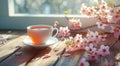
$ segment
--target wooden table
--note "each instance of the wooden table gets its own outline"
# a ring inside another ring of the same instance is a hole
[[[18,31],[12,30],[14,31],[0,31],[0,36],[5,37],[7,37],[6,42],[2,44],[0,44],[0,66],[77,66],[79,61],[82,57],[84,53],[84,51],[80,50],[76,52],[70,54],[72,55],[69,56],[64,56],[65,52],[64,53],[65,47],[65,45],[63,41],[59,41],[54,44],[42,49],[40,48],[36,48],[29,46],[26,45],[22,42],[26,37],[27,36],[26,31]],[[108,46],[112,46],[112,47],[110,48],[111,54],[105,58],[113,65],[110,66],[118,66],[116,65],[120,66],[120,62],[119,64],[120,58],[120,42],[118,41],[115,43],[115,42],[117,39],[114,38],[112,34],[109,34],[108,38],[107,36],[107,41],[104,43],[108,44]],[[91,66],[103,66],[103,64],[105,60],[101,57],[99,60],[99,62],[95,62],[91,63]],[[116,56],[119,59],[115,59]],[[114,42],[114,45],[113,46],[112,45]]]

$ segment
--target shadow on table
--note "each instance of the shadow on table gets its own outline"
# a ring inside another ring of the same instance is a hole
[[[0,66],[13,66],[26,65],[30,62],[31,62],[31,60],[37,57],[38,57],[37,55],[39,54],[39,58],[40,57],[44,56],[44,55],[49,53],[51,50],[51,48],[49,47],[41,48],[37,48],[28,46],[24,46],[26,47],[23,47],[19,50],[6,59],[4,61],[0,62]],[[6,57],[5,55],[4,57]]]

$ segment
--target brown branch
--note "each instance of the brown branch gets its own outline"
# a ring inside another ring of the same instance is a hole
[[[73,32],[77,32],[88,29],[88,28],[92,28],[98,26],[94,24],[94,25],[89,26],[79,29],[74,30],[70,29],[72,33]]]
[[[73,32],[78,32],[84,30],[95,27],[98,25],[95,24],[90,26],[89,26],[79,29],[75,29],[77,30],[70,29],[72,33]],[[107,23],[110,24],[117,24],[115,23]]]

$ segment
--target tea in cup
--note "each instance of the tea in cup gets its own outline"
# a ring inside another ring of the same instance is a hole
[[[58,33],[58,29],[56,28],[51,27],[53,26],[47,25],[32,25],[27,27],[27,31],[28,35],[32,41],[34,45],[39,45],[45,42],[49,37],[54,36],[56,36]],[[56,33],[53,35],[53,31],[56,30]]]

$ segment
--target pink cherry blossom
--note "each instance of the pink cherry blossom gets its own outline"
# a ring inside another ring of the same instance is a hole
[[[75,38],[74,39],[75,46],[79,46],[75,48],[77,48],[84,49],[85,45],[86,44],[82,44],[83,40],[82,35],[80,34],[76,34]]]
[[[94,33],[93,39],[94,38],[93,42],[95,43],[99,43],[101,39],[100,36],[97,31],[95,32]]]
[[[82,25],[80,21],[80,19],[73,19],[75,18],[69,20],[69,25],[68,23],[69,28],[74,30],[75,29],[80,29]]]
[[[93,8],[95,7],[88,7],[84,4],[82,4],[81,10],[81,14],[86,14],[84,15],[90,16],[95,15],[96,11],[97,10]]]
[[[67,45],[65,46],[69,46],[73,44],[74,44],[74,38],[72,37],[68,37],[70,38],[66,38],[64,41],[64,43]]]
[[[96,40],[95,37],[95,33],[92,31],[88,30],[87,37],[87,39],[90,40],[88,41],[93,43],[94,41],[94,44]]]
[[[107,25],[101,22],[96,22],[96,23],[98,27],[98,28],[105,29],[105,28]]]
[[[111,22],[109,21],[113,20],[110,18],[113,18],[109,15],[104,16],[106,15],[103,16],[101,17],[100,22],[107,24]]]
[[[107,46],[101,45],[99,50],[98,51],[100,55],[105,56],[110,54],[109,47]]]
[[[83,58],[79,61],[78,66],[90,66],[90,64],[85,60],[87,59]]]
[[[102,19],[101,18],[101,14],[100,16],[99,12],[95,12],[97,13],[93,16],[98,20]]]
[[[77,44],[81,44],[83,40],[82,37],[82,35],[80,34],[76,34],[75,38],[74,39],[74,43]]]
[[[120,14],[114,14],[113,17],[114,22],[120,24]]]
[[[110,26],[112,27],[110,28],[112,28],[110,32],[113,33],[114,33],[114,37],[117,38],[119,38],[120,34],[120,29],[117,27]]]
[[[100,39],[101,41],[105,41],[107,36],[106,34],[102,34],[104,35],[100,35]]]
[[[96,51],[96,49],[93,44],[89,44],[89,46],[86,46],[85,49],[87,52],[92,53],[95,51]]]
[[[115,13],[115,9],[114,8],[110,8],[109,14],[112,15],[116,14]]]
[[[90,42],[87,38],[83,38],[82,44],[85,44],[83,45],[87,46],[91,43]]]
[[[120,7],[115,7],[117,8],[111,8],[110,13],[111,17],[112,15],[113,22],[118,23],[116,24],[120,24]]]
[[[102,8],[99,12],[101,16],[102,15],[101,17],[107,17],[109,14],[109,10],[102,10]]]
[[[88,29],[87,37],[90,42],[94,40],[94,32],[89,30]]]
[[[58,35],[60,37],[66,37],[70,35],[70,29],[69,31],[68,27],[60,27]]]
[[[91,42],[95,44],[97,44],[102,40],[104,36],[99,35],[99,33],[97,31],[95,32],[89,30],[87,36],[87,40],[88,38],[89,42]]]
[[[84,56],[86,59],[87,60],[94,61],[98,59],[99,55],[99,53],[96,49],[95,47],[92,52],[91,48],[86,48],[87,50],[85,51],[87,51],[84,55]],[[93,45],[92,43],[91,45]]]
[[[108,11],[109,13],[108,8],[108,7],[106,2],[102,2],[100,5],[100,11],[99,9],[100,14],[105,16],[108,15]]]
[[[86,14],[87,12],[87,6],[84,4],[83,3],[80,11],[81,11],[81,14]]]
[[[89,60],[94,61],[98,59],[99,55],[98,51],[94,51],[91,55],[87,55],[89,56],[88,59]]]
[[[101,4],[100,7],[100,9],[104,10],[108,9],[107,8],[106,2],[105,4]]]
[[[107,3],[103,0],[102,1],[100,7],[100,9],[106,10],[108,8]]]
[[[74,39],[71,35],[70,37],[65,39],[65,41],[73,41]]]
[[[66,52],[71,52],[76,51],[82,49],[84,49],[85,45],[84,47],[84,44],[82,44],[82,35],[78,34],[73,38],[74,37],[69,37],[69,38],[65,40],[66,45],[67,43]]]
[[[91,16],[95,14],[96,10],[95,11],[94,7],[88,7],[86,13],[86,15]]]

